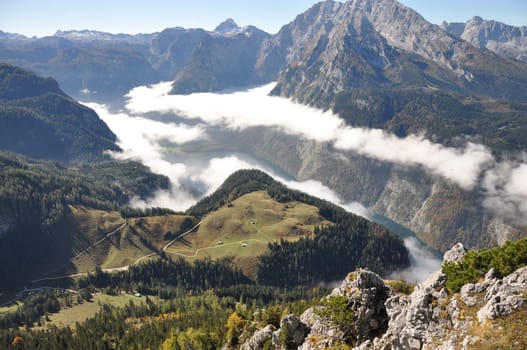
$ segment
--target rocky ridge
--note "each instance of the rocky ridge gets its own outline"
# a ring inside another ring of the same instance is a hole
[[[175,81],[173,90],[178,93],[219,90],[229,88],[243,87],[269,81],[269,77],[256,71],[255,64],[263,41],[272,36],[253,26],[240,28],[233,20],[226,20],[213,31],[201,29],[175,27],[165,29],[158,33],[129,35],[130,34],[114,34],[90,30],[57,31],[53,36],[28,38],[22,35],[0,32],[0,39],[5,40],[4,45],[0,45],[0,61],[22,67],[43,76],[51,76],[58,80],[62,88],[71,96],[109,103],[120,99],[133,87],[171,80]]]
[[[492,268],[481,282],[464,285],[459,293],[452,294],[445,287],[447,276],[439,271],[429,276],[427,280],[417,285],[411,294],[407,295],[396,292],[392,284],[382,280],[379,276],[372,272],[360,269],[349,274],[346,278],[326,299],[343,295],[346,299],[346,308],[353,314],[353,325],[349,328],[344,328],[326,317],[319,311],[326,306],[316,306],[307,310],[299,317],[288,315],[282,320],[280,329],[268,326],[257,332],[242,345],[241,349],[263,349],[263,343],[270,345],[272,349],[299,349],[306,350],[323,349],[347,345],[359,350],[370,349],[417,349],[469,349],[482,344],[489,329],[501,332],[500,337],[506,337],[501,326],[492,321],[526,310],[527,302],[527,267],[523,267],[500,279]],[[464,245],[458,244],[445,254],[444,261],[458,262],[463,259]],[[279,337],[286,327],[289,337]],[[515,340],[514,346],[523,346],[520,340]],[[300,340],[302,334],[306,335]]]
[[[527,62],[527,26],[512,26],[497,21],[489,20],[485,20],[480,17],[476,16],[464,23],[452,23],[442,22],[441,27],[448,32],[456,37],[464,40],[481,49],[487,49],[501,56],[511,58],[525,62]]]
[[[266,83],[268,79],[261,75],[255,68],[262,42],[269,38],[269,34],[253,26],[241,28],[231,19],[221,23],[213,32],[202,31],[200,40],[195,42],[187,61],[178,71],[173,72],[175,75],[172,92],[176,94],[185,94],[196,92],[218,91],[223,89],[237,87],[244,87],[255,84]],[[172,50],[179,50],[177,46]]]

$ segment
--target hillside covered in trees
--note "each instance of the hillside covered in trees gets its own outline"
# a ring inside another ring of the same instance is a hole
[[[2,263],[2,288],[28,282],[22,277],[34,275],[34,269],[52,256],[58,261],[69,257],[72,253],[57,251],[65,246],[56,245],[54,236],[67,234],[59,231],[66,221],[76,218],[71,212],[95,210],[99,212],[121,210],[127,229],[141,235],[153,252],[152,258],[121,271],[106,272],[98,266],[89,276],[53,280],[52,285],[68,289],[49,287],[49,282],[43,281],[29,286],[43,289],[34,296],[27,296],[22,305],[0,317],[0,344],[8,348],[16,343],[23,348],[70,348],[90,346],[103,349],[115,348],[126,349],[151,347],[186,348],[189,343],[196,348],[213,349],[227,343],[237,345],[245,327],[255,322],[279,324],[280,317],[286,312],[300,313],[327,291],[316,284],[341,278],[350,270],[365,265],[373,270],[384,273],[408,266],[408,253],[401,240],[383,227],[356,216],[330,203],[287,188],[264,173],[254,170],[238,171],[228,178],[218,191],[198,203],[184,215],[154,209],[149,213],[128,209],[126,205],[129,194],[145,195],[154,188],[162,188],[167,185],[165,178],[154,175],[132,163],[101,163],[67,168],[55,163],[37,162],[4,153],[2,159],[2,218],[12,218],[15,226],[6,225],[0,240]],[[174,251],[161,247],[180,233],[176,231],[169,234],[160,225],[163,217],[195,218],[181,221],[181,227],[190,227],[196,222],[224,208],[235,210],[242,196],[263,192],[276,201],[292,207],[301,202],[316,207],[318,212],[328,223],[301,237],[294,236],[269,245],[268,252],[258,258],[257,279],[247,277],[231,258],[213,260],[209,258],[186,259],[174,256]],[[59,312],[96,302],[101,292],[119,298],[125,298],[123,292],[147,296],[145,303],[136,304],[132,302],[123,308],[103,304],[95,317],[71,327],[52,325],[49,317]],[[16,217],[26,217],[30,211],[34,220],[26,225],[16,221]],[[126,177],[128,167],[135,169],[134,176]],[[86,253],[96,260],[95,253],[103,250]],[[335,249],[335,244],[342,245],[342,249]]]
[[[115,143],[116,137],[94,111],[78,103],[63,92],[59,87],[57,82],[51,78],[42,78],[30,72],[17,67],[5,64],[0,64],[0,123],[2,127],[0,131],[0,149],[15,152],[39,159],[56,160],[66,162],[97,159],[102,157],[105,150],[119,150]]]
[[[243,237],[239,250],[228,250],[214,257],[236,258],[237,253],[253,252],[258,283],[264,285],[310,285],[342,278],[348,271],[360,266],[365,266],[375,271],[387,273],[409,265],[408,252],[399,238],[385,228],[354,215],[330,203],[287,188],[262,172],[254,170],[239,171],[228,178],[218,191],[198,203],[184,214],[176,214],[169,211],[158,210],[148,213],[129,209],[126,205],[132,196],[144,197],[156,189],[168,187],[167,179],[150,173],[147,169],[133,163],[108,162],[68,169],[53,163],[35,162],[6,155],[0,158],[2,163],[0,201],[3,233],[0,239],[0,249],[2,253],[2,288],[27,282],[30,276],[37,277],[45,266],[60,266],[97,240],[98,247],[84,254],[91,261],[123,262],[139,260],[140,256],[148,253],[161,259],[185,255],[175,248],[167,249],[174,239],[200,221],[206,221],[222,208],[234,211],[233,204],[244,195],[264,190],[272,199],[264,203],[282,203],[286,206],[307,205],[317,211],[319,219],[309,214],[305,220],[322,220],[327,223],[311,231],[297,218],[293,220],[299,227],[281,240],[269,240],[269,247],[254,250],[244,249]],[[194,238],[209,234],[201,229],[184,240],[193,244],[198,260],[203,258],[196,253],[203,249],[223,249],[222,244],[210,247]],[[107,260],[113,254],[135,254],[135,260],[114,258]],[[265,235],[253,222],[250,228],[257,234]],[[105,287],[123,284],[109,278]],[[70,263],[58,272],[75,271]],[[116,238],[106,239],[109,232],[117,232]],[[290,220],[286,212],[276,220]],[[234,268],[239,268],[243,261],[234,260]],[[152,284],[153,276],[141,280]],[[97,266],[83,265],[92,270]]]
[[[133,196],[143,197],[147,196],[157,189],[168,187],[168,178],[154,174],[141,164],[132,162],[103,162],[83,165],[78,167],[65,167],[57,163],[30,160],[23,157],[7,153],[0,153],[0,289],[7,289],[13,283],[17,285],[26,281],[44,266],[48,266],[56,259],[68,260],[71,256],[73,240],[71,229],[71,205],[81,205],[100,210],[117,210],[124,208]]]
[[[266,174],[257,170],[242,170],[231,175],[216,192],[202,200],[187,211],[189,215],[200,215],[217,209],[250,192],[264,190],[274,199],[279,202],[297,201],[316,206],[321,216],[334,225],[316,227],[313,236],[305,237],[292,241],[283,240],[269,244],[269,251],[259,257],[258,283],[282,286],[311,285],[320,282],[329,282],[343,277],[348,272],[360,266],[366,266],[372,270],[384,274],[409,266],[408,252],[401,240],[386,228],[350,213],[333,204],[298,191],[289,189]]]

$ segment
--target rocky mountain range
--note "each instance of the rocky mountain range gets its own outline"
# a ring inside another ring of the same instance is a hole
[[[487,49],[501,56],[508,57],[525,62],[527,62],[527,27],[523,26],[513,26],[493,20],[485,20],[478,16],[476,16],[464,23],[454,22],[453,23],[443,22],[440,27],[458,38],[462,39],[481,49]]]
[[[525,101],[527,72],[524,64],[502,58],[487,51],[482,51],[465,41],[453,37],[439,27],[428,22],[416,12],[394,0],[352,0],[344,3],[328,1],[317,4],[283,28],[272,40],[276,43],[270,45],[264,55],[275,55],[284,51],[289,53],[281,57],[287,66],[281,73],[274,93],[324,108],[329,108],[334,97],[340,93],[351,89],[372,87],[381,88],[395,87],[402,88],[419,86],[504,99]],[[289,47],[282,47],[290,34],[293,45]]]
[[[200,29],[168,28],[158,33],[130,35],[126,34],[112,34],[89,30],[71,31],[57,31],[52,37],[28,38],[21,35],[1,32],[0,60],[32,70],[43,76],[54,76],[69,95],[105,101],[117,98],[133,87],[161,81],[174,80],[174,93],[188,93],[198,91],[212,91],[253,85],[280,79],[275,93],[325,108],[329,108],[331,97],[352,87],[431,86],[458,92],[518,100],[524,100],[525,87],[521,81],[525,78],[525,68],[474,48],[489,48],[502,56],[520,59],[525,45],[525,30],[494,22],[484,22],[476,17],[465,25],[444,23],[442,28],[426,21],[418,13],[393,0],[355,0],[346,2],[327,1],[317,4],[273,35],[252,26],[241,28],[230,18],[211,31]],[[482,32],[488,33],[488,40],[483,38]],[[84,67],[81,71],[74,69],[78,66]],[[353,69],[342,69],[345,64]]]
[[[71,31],[58,31],[52,36],[40,38],[29,38],[15,34],[0,32],[0,61],[17,65],[35,72],[43,76],[51,76],[58,80],[64,90],[74,97],[107,102],[120,98],[132,88],[137,86],[175,79],[174,92],[187,93],[198,91],[209,91],[244,86],[269,81],[269,76],[258,74],[254,67],[262,42],[271,36],[253,26],[241,28],[231,19],[221,24],[213,31],[206,31],[202,29],[168,28],[158,33],[130,35],[126,34],[113,34],[89,30]]]
[[[264,41],[269,38],[269,34],[253,26],[240,28],[231,18],[220,24],[212,33],[207,33],[194,48],[190,57],[181,70],[176,72],[172,92],[176,94],[185,94],[196,92],[218,91],[227,88],[241,87],[268,82],[271,77],[267,74],[260,72],[255,68],[261,46]]]

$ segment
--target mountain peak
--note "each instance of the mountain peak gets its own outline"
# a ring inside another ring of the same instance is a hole
[[[478,16],[475,16],[469,20],[469,22],[482,23],[484,21],[482,17]]]
[[[237,30],[241,29],[240,28],[237,24],[232,18],[228,18],[217,26],[214,30],[216,32],[224,34],[227,33]]]

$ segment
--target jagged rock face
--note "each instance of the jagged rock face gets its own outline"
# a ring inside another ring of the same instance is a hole
[[[342,329],[331,321],[320,316],[316,308],[308,310],[299,318],[311,328],[306,340],[300,349],[317,349],[327,346],[331,347],[346,342],[362,342],[373,339],[374,337],[384,333],[388,325],[388,315],[386,311],[385,303],[389,295],[389,289],[378,275],[367,270],[360,269],[349,274],[339,287],[335,288],[328,297],[343,296],[348,300],[348,308],[353,311],[354,318],[353,326],[349,329]]]
[[[323,306],[312,307],[305,311],[299,318],[293,315],[287,315],[281,321],[279,329],[273,332],[273,327],[269,325],[253,334],[241,347],[241,349],[262,349],[264,344],[272,338],[270,345],[272,349],[301,349],[306,350],[326,348],[350,342],[370,340],[384,332],[388,326],[388,315],[384,305],[389,295],[389,289],[378,275],[367,270],[360,269],[349,274],[339,287],[335,288],[327,298],[338,297],[345,297],[348,301],[346,307],[353,311],[354,324],[351,329],[343,329],[332,321],[322,316],[320,310]]]
[[[477,314],[479,322],[481,323],[487,320],[491,320],[501,316],[509,315],[514,310],[519,308],[527,304],[527,299],[525,295],[527,280],[527,266],[518,270],[505,278],[501,280],[497,279],[492,275],[487,274],[485,280],[481,285],[477,283],[474,287],[475,290],[487,291],[484,298],[487,302],[484,307],[479,310]]]
[[[387,300],[386,306],[390,319],[388,329],[381,339],[377,339],[371,344],[373,349],[451,349],[455,348],[472,349],[481,339],[476,335],[470,335],[470,328],[501,316],[505,316],[522,307],[527,306],[527,299],[524,295],[527,291],[527,267],[524,267],[502,279],[497,276],[496,270],[492,269],[485,275],[485,279],[480,283],[464,285],[458,295],[449,295],[444,287],[446,276],[440,272],[433,274],[424,282],[416,287],[413,293],[409,297],[396,295]],[[464,252],[463,246],[458,244],[445,254],[445,262],[449,259],[454,262],[459,262]],[[471,314],[470,309],[476,309]]]
[[[229,30],[223,27],[224,32],[207,33],[194,48],[187,64],[176,73],[172,92],[178,94],[186,94],[194,92],[201,92],[216,91],[228,88],[242,87],[267,82],[266,78],[260,76],[255,67],[261,45],[270,35],[254,27],[241,28]]]
[[[388,324],[388,316],[384,304],[388,297],[389,293],[389,289],[378,275],[367,270],[362,269],[349,274],[339,287],[333,290],[330,296],[344,296],[349,300],[349,304],[356,317],[353,334],[358,340],[371,339],[378,334],[384,332]]]
[[[235,31],[240,29],[240,28],[232,18],[227,19],[218,25],[214,30],[216,32],[224,34],[227,33]]]
[[[464,23],[452,23],[442,22],[441,27],[446,31],[455,36],[464,40],[481,49],[487,49],[501,56],[511,58],[525,62],[527,62],[527,27],[523,26],[519,27],[509,25],[495,21],[489,20],[485,20],[476,16]]]
[[[390,344],[393,349],[421,349],[424,344],[431,343],[434,338],[439,336],[445,332],[441,329],[444,325],[440,318],[440,310],[433,305],[444,303],[449,295],[444,287],[446,280],[444,273],[438,272],[429,277],[426,281],[416,287],[413,293],[408,297],[401,296],[397,295],[389,299],[386,304],[387,310],[390,317],[389,327],[383,337],[378,343],[383,344]]]
[[[309,330],[306,324],[301,321],[300,318],[292,314],[289,314],[282,318],[278,331],[273,325],[268,325],[262,329],[257,331],[246,341],[241,345],[240,350],[276,349],[295,349],[302,344]]]
[[[184,66],[190,62],[194,50],[208,35],[206,31],[202,29],[186,29],[178,27],[176,28],[169,28],[162,31],[154,37],[151,43],[152,62],[154,67],[166,77],[172,79]]]
[[[263,46],[258,66],[266,69],[286,67],[281,73],[274,93],[324,108],[330,107],[334,96],[351,88],[402,86],[433,86],[448,90],[521,100],[525,99],[525,86],[514,81],[520,76],[527,80],[527,68],[478,49],[472,45],[447,33],[438,26],[427,22],[417,13],[394,0],[350,0],[344,3],[329,1],[317,4],[283,28],[276,36]],[[496,66],[502,69],[499,76],[492,73]],[[500,92],[493,91],[499,86]]]
[[[295,349],[302,344],[305,338],[309,331],[309,329],[307,325],[301,321],[302,320],[295,315],[291,314],[285,316],[280,323],[280,329],[279,329],[273,333],[273,345],[277,347],[277,348],[281,347],[287,349]]]
[[[327,18],[331,16],[340,8],[341,4],[337,2],[329,1],[316,3],[312,8],[304,13],[297,16],[295,20],[291,23],[282,27],[278,33],[263,43],[257,66],[260,70],[272,72],[277,76],[281,70],[291,63],[300,61],[306,47],[312,45],[313,38],[317,37],[319,32],[332,25],[327,23]]]

